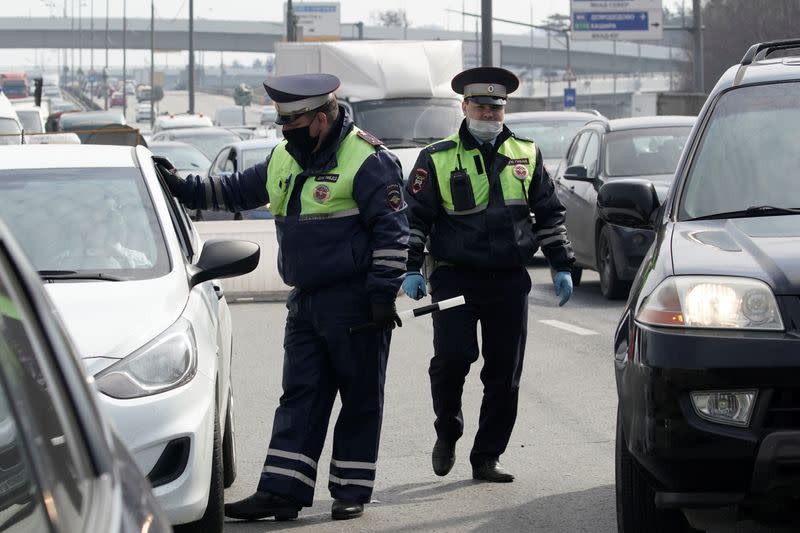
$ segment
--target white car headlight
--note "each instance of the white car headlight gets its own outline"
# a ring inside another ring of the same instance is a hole
[[[197,369],[197,351],[195,335],[191,323],[185,318],[181,318],[168,329],[140,349],[99,373],[95,376],[98,389],[105,394],[115,398],[126,399],[142,397],[159,393],[178,387],[188,382],[195,376]]]
[[[761,330],[783,331],[784,327],[775,296],[767,284],[757,279],[717,276],[676,276],[665,279],[641,305],[635,317],[638,321],[648,325],[693,328]]]

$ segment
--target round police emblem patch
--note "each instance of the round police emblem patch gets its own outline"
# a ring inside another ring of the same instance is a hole
[[[326,185],[317,185],[314,190],[313,195],[314,193],[314,200],[319,203],[325,203],[329,199],[331,195],[330,188]]]
[[[526,179],[528,175],[528,171],[526,167],[523,165],[519,164],[514,166],[513,172],[515,177],[521,180],[522,180]]]

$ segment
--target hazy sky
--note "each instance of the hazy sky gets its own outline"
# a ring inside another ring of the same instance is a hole
[[[340,0],[342,23],[362,21],[369,25],[375,24],[375,12],[392,9],[405,9],[410,26],[438,25],[451,30],[460,30],[465,23],[467,29],[474,28],[474,19],[447,11],[452,10],[480,13],[481,0]],[[122,17],[124,0],[25,0],[18,2],[3,0],[3,16],[63,17],[65,2],[68,16],[71,16],[73,6],[77,16],[80,8],[86,26],[92,8],[96,18],[104,18],[107,3],[111,17]],[[284,0],[194,0],[195,18],[235,20],[259,20],[282,21]],[[493,0],[493,16],[528,23],[533,19],[534,23],[540,23],[553,13],[569,14],[569,0]],[[34,53],[28,50],[0,51],[0,64],[7,65],[12,64],[33,67],[34,63],[56,65],[57,59],[55,52]],[[189,0],[156,0],[156,18],[187,19]],[[150,0],[126,0],[128,17],[150,17]],[[495,21],[493,30],[498,33],[526,33],[530,31],[524,27]],[[148,60],[148,54],[142,51],[130,51],[128,57],[128,63],[141,65]],[[156,64],[181,62],[183,54],[156,54]],[[226,63],[236,59],[248,64],[257,56],[253,54],[225,54]],[[219,54],[208,52],[202,59],[209,64],[219,64]],[[121,53],[111,53],[110,64],[121,64]],[[672,7],[679,6],[683,0],[664,0],[664,5]],[[98,51],[94,63],[99,61],[102,54]],[[685,0],[690,7],[692,0]],[[297,5],[303,0],[294,0]],[[83,57],[88,58],[88,50]]]

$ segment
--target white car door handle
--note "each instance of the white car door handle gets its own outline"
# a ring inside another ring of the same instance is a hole
[[[221,300],[224,296],[224,290],[221,285],[215,282],[212,285],[217,296],[217,298]]]

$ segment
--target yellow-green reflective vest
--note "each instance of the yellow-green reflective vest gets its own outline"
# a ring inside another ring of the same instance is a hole
[[[336,218],[358,215],[359,211],[352,194],[354,177],[367,158],[375,152],[375,147],[358,136],[358,128],[354,127],[343,140],[336,151],[337,166],[322,173],[306,179],[300,194],[300,219],[313,219]],[[286,149],[286,140],[276,146],[269,161],[267,172],[267,190],[269,197],[269,210],[277,218],[286,217],[288,204],[298,175],[304,172],[302,168]]]
[[[488,169],[483,168],[484,164],[480,150],[476,147],[472,150],[467,150],[461,142],[460,135],[457,133],[442,140],[456,142],[456,148],[436,152],[430,155],[435,167],[444,211],[451,215],[464,215],[476,213],[486,209],[490,195],[490,186],[487,177]],[[527,205],[527,193],[530,187],[536,163],[536,146],[534,142],[510,137],[498,148],[497,153],[506,157],[509,161],[503,168],[499,176],[505,205],[510,206],[514,205],[523,206]],[[470,209],[457,211],[453,199],[451,185],[451,172],[464,167],[469,177],[475,206]]]
[[[533,223],[528,202],[528,195],[536,170],[537,150],[534,142],[509,136],[498,148],[489,169],[479,149],[466,149],[458,133],[428,147],[430,160],[435,172],[444,215],[435,222],[430,233],[429,250],[433,258],[444,262],[471,267],[495,269],[514,268],[526,265],[538,247],[533,230]]]

